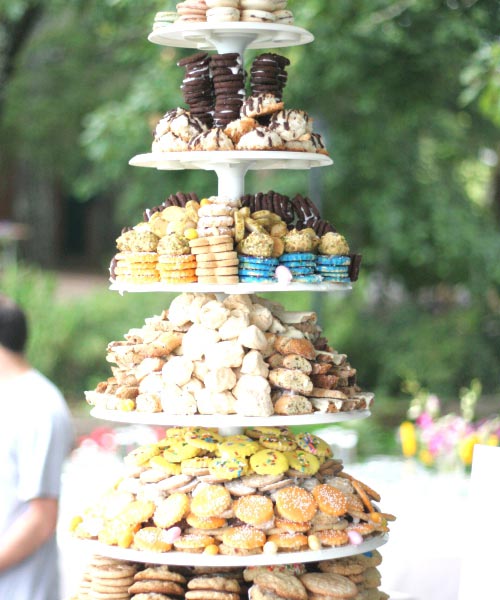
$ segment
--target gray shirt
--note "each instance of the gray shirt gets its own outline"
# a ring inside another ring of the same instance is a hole
[[[15,520],[27,510],[29,501],[41,497],[59,498],[60,478],[63,463],[72,446],[73,432],[69,411],[61,394],[53,384],[36,370],[31,371],[0,384],[0,536],[4,534]],[[57,600],[59,596],[56,541],[54,536],[32,555],[9,570],[0,573],[0,600]]]

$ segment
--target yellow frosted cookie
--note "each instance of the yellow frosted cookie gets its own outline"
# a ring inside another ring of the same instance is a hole
[[[278,435],[262,435],[259,439],[259,443],[266,448],[276,450],[283,452],[289,452],[293,450],[297,447],[297,443],[292,436]]]
[[[252,468],[257,474],[264,475],[278,475],[287,471],[289,467],[286,457],[283,453],[275,450],[267,449],[258,452],[250,457],[250,464]]]
[[[325,441],[318,437],[312,434],[308,433],[298,433],[295,437],[297,444],[301,449],[314,455],[321,458],[328,457],[332,457],[332,452],[330,447]]]
[[[219,434],[210,430],[202,428],[194,428],[186,433],[184,437],[185,441],[199,449],[212,452],[216,450],[219,443],[221,443],[223,439]]]
[[[161,449],[157,445],[153,444],[144,445],[137,448],[128,454],[124,459],[124,463],[129,466],[139,466],[144,465],[152,458],[157,455],[161,454]]]
[[[169,462],[180,463],[184,460],[196,457],[201,453],[201,450],[188,442],[174,441],[165,449],[163,453],[164,458]]]
[[[210,474],[220,480],[228,480],[235,479],[244,475],[245,475],[248,469],[248,462],[243,458],[217,458],[212,460],[209,469]]]
[[[218,446],[217,451],[221,458],[245,458],[255,453],[261,449],[259,443],[248,438],[245,440],[229,440],[222,443]]]
[[[320,467],[320,463],[317,457],[310,453],[302,450],[295,450],[297,451],[285,452],[285,455],[288,461],[290,468],[307,475],[313,475],[317,473]]]

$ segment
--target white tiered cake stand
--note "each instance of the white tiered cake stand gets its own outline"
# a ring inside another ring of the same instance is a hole
[[[237,198],[244,194],[244,179],[248,170],[280,169],[307,169],[331,165],[333,161],[327,156],[321,154],[274,151],[227,151],[209,152],[194,151],[140,154],[131,159],[130,165],[167,170],[199,169],[216,171],[218,178],[218,195]],[[315,38],[305,30],[294,26],[251,23],[217,24],[197,23],[157,27],[149,37],[150,41],[163,45],[207,50],[216,49],[219,53],[236,52],[242,54],[248,48],[270,48],[306,44]],[[99,554],[120,559],[155,564],[225,567],[229,566],[242,567],[249,565],[272,565],[318,561],[365,553],[383,545],[388,541],[388,535],[378,535],[365,540],[362,544],[323,549],[247,556],[209,555],[180,552],[155,553],[109,546],[96,541],[78,540],[89,550]],[[90,411],[93,417],[110,421],[156,425],[218,427],[225,435],[242,431],[246,427],[266,425],[281,426],[319,424],[328,424],[370,417],[370,410],[339,413],[314,413],[309,415],[291,416],[274,415],[268,418],[244,417],[237,415],[168,415],[164,413],[145,413],[114,411],[95,408]],[[310,284],[294,283],[286,285],[268,284],[202,285],[198,284],[174,285],[155,284],[135,286],[113,283],[111,289],[121,292],[183,291],[250,294],[260,291],[345,291],[351,288],[349,284],[330,283]]]

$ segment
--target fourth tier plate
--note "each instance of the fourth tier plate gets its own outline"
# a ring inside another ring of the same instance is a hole
[[[388,542],[388,534],[373,537],[356,546],[350,545],[333,548],[325,548],[315,551],[310,550],[291,552],[282,552],[274,554],[259,554],[239,556],[235,555],[218,555],[198,554],[174,551],[162,553],[121,548],[90,540],[78,541],[96,554],[123,560],[154,564],[221,567],[245,567],[250,564],[254,566],[288,564],[307,562],[314,562],[345,557],[372,551]]]

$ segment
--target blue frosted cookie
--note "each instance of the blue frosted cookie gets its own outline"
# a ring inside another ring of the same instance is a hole
[[[323,277],[321,275],[317,274],[313,274],[309,275],[303,275],[292,278],[294,282],[307,283],[319,283],[323,281]]]
[[[285,253],[279,257],[280,263],[287,265],[290,261],[315,261],[316,257],[315,253],[305,253],[296,252],[292,253]]]
[[[326,255],[317,255],[316,260],[318,265],[339,266],[349,266],[351,263],[351,258],[348,256]]]
[[[239,268],[238,275],[241,277],[252,277],[257,279],[262,278],[274,278],[275,269],[265,271],[261,270],[248,269],[244,268],[243,269]]]
[[[323,280],[326,282],[345,283],[351,283],[351,279],[347,276],[335,275],[326,275],[328,276],[323,276]]]
[[[281,263],[282,265],[288,267],[286,268],[307,267],[315,268],[316,266],[316,262],[314,261],[305,260],[303,261],[290,261],[285,263]]]
[[[274,273],[276,269],[276,266],[272,265],[269,266],[261,264],[249,264],[240,262],[239,267],[240,271],[241,269],[253,271],[257,274],[260,273]]]
[[[313,274],[315,269],[315,267],[298,267],[290,268],[292,267],[288,267],[293,276],[294,275],[298,275]]]
[[[278,266],[279,262],[278,258],[266,257],[257,257],[246,255],[239,254],[238,257],[240,263],[253,264],[258,264],[271,265]]]
[[[348,274],[349,270],[349,267],[345,266],[331,266],[317,265],[316,268],[317,272],[319,272],[323,274]]]
[[[243,283],[276,283],[276,279],[274,278],[264,277],[244,276],[240,275],[240,282]]]

